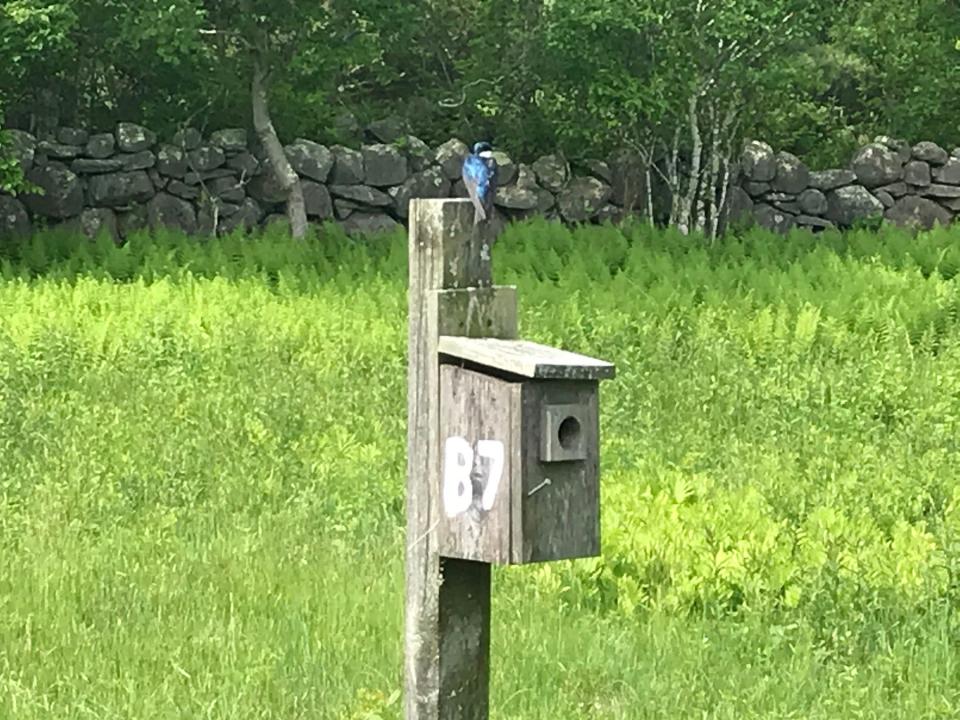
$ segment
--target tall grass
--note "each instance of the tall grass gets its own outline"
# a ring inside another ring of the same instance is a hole
[[[942,229],[916,238],[893,231],[779,238],[758,232],[714,244],[642,227],[569,229],[536,221],[510,228],[495,247],[497,281],[519,285],[523,336],[614,361],[619,377],[602,387],[603,557],[495,571],[493,714],[501,718],[940,718],[960,713],[957,641],[960,557],[960,325],[960,233]],[[2,253],[0,271],[0,718],[398,718],[401,681],[405,438],[406,248],[402,234],[357,243],[331,230],[302,244],[274,235],[195,242],[174,236],[138,237],[122,248],[51,232]]]

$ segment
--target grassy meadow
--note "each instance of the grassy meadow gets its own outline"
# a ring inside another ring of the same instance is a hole
[[[494,571],[492,717],[505,720],[616,719],[953,718],[960,711],[960,230],[775,236],[756,231],[714,244],[646,228],[565,228],[539,221],[510,227],[494,249],[496,281],[519,286],[522,336],[616,362],[619,376],[601,386],[603,557]],[[0,254],[0,718],[14,720],[392,720],[401,715],[405,439],[406,239],[400,234],[355,243],[330,230],[302,245],[274,235],[199,242],[172,236],[138,237],[122,248],[50,232]]]

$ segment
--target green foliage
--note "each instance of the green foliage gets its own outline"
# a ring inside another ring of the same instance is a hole
[[[0,130],[0,191],[17,193],[21,188],[24,181],[22,169],[20,164],[10,151],[11,141],[7,132]],[[2,127],[2,111],[0,111],[0,127]]]
[[[58,113],[62,122],[109,128],[119,119],[142,121],[166,135],[187,121],[208,129],[243,124],[249,117],[249,69],[252,47],[264,51],[274,72],[271,84],[278,130],[285,139],[305,135],[329,142],[350,140],[337,131],[335,118],[346,110],[365,122],[395,113],[409,121],[415,133],[433,144],[455,137],[493,137],[501,147],[526,158],[559,148],[571,156],[601,154],[614,144],[649,145],[654,138],[669,139],[685,122],[689,94],[705,87],[706,107],[735,106],[739,130],[800,154],[813,164],[846,162],[854,145],[879,134],[960,144],[953,119],[960,110],[960,91],[953,80],[959,61],[960,14],[952,4],[931,0],[872,0],[857,3],[789,0],[699,3],[692,0],[590,1],[491,0],[487,2],[374,0],[319,3],[185,0],[11,0],[0,7],[0,85],[7,95],[9,118],[17,127],[33,126],[35,113]]]
[[[537,221],[509,227],[496,246],[497,281],[519,285],[523,337],[611,359],[619,375],[602,389],[603,557],[496,571],[493,712],[510,718],[652,717],[948,717],[960,708],[956,679],[960,557],[960,497],[955,480],[960,453],[960,251],[955,230],[774,236],[758,231],[708,244],[672,231],[563,226]],[[401,665],[405,451],[406,239],[402,233],[357,242],[331,227],[301,243],[278,231],[197,242],[173,235],[136,236],[123,248],[54,231],[3,251],[0,266],[0,574],[0,715],[18,718],[163,717],[190,711],[210,718],[398,718]]]

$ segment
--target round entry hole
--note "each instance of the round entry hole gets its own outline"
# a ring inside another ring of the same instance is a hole
[[[567,416],[560,424],[558,430],[558,440],[562,448],[569,449],[576,445],[580,437],[581,427],[579,422],[574,416]]]

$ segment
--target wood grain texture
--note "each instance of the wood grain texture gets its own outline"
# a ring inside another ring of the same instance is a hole
[[[488,716],[490,565],[454,559],[441,561],[437,543],[440,479],[439,402],[439,330],[509,337],[516,329],[515,296],[492,288],[491,235],[473,226],[473,208],[469,200],[414,200],[410,204],[408,325],[408,448],[405,634],[405,716],[407,720],[479,720]],[[458,313],[476,310],[477,304],[488,309],[494,319],[490,325]],[[471,303],[468,296],[444,294],[451,290],[465,290],[478,298]]]
[[[519,541],[513,544],[512,563],[528,563],[595,556],[600,554],[599,414],[598,381],[529,381],[523,383],[522,404],[522,430],[523,444],[521,452],[522,473],[521,484],[516,493],[520,503],[513,513],[514,532]],[[557,437],[545,437],[549,427],[544,423],[544,411],[552,406],[573,407],[581,443],[587,452],[583,460],[547,462],[542,459],[543,440],[555,441]]]
[[[517,334],[517,302],[516,289],[512,287],[497,286],[488,288],[472,288],[438,291],[439,335],[444,336],[515,338]]]
[[[523,377],[542,379],[576,379],[595,380],[613,378],[616,368],[609,362],[529,341],[494,338],[479,338],[442,335],[439,339],[438,351],[446,355]]]
[[[450,487],[465,489],[455,494],[453,510],[445,501],[439,523],[438,539],[441,555],[496,564],[519,564],[595,556],[600,551],[600,517],[598,381],[542,380],[508,380],[448,364],[441,368],[441,444],[456,441],[445,454],[465,444],[463,465],[454,461]],[[478,451],[481,440],[503,443],[503,464],[495,497],[486,505],[481,501],[491,482],[494,464]],[[469,466],[469,485],[462,481]],[[561,452],[575,447],[576,453]]]
[[[489,713],[489,661],[491,594],[491,579],[490,566],[484,563],[442,558],[441,564],[445,593],[440,605],[439,626],[439,674],[441,691],[438,717],[448,720],[487,720]]]
[[[479,453],[473,453],[468,492],[473,497],[468,509],[450,517],[445,507],[440,519],[438,539],[443,556],[499,564],[509,564],[512,556],[511,546],[512,532],[511,515],[520,468],[521,428],[521,385],[451,365],[442,365],[441,370],[441,443],[448,438],[462,438],[475,450],[479,441],[498,441],[504,444],[503,468],[497,468]],[[497,481],[497,492],[490,507],[484,507],[481,498],[492,481]],[[490,477],[497,469],[502,470],[497,478]]]

